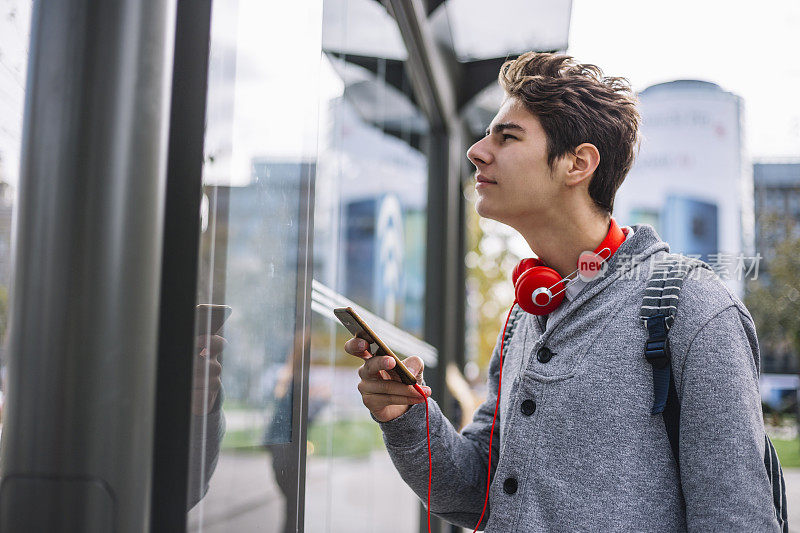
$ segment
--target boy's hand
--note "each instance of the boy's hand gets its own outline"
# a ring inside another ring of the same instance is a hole
[[[395,374],[387,372],[395,366],[395,360],[389,356],[373,356],[368,350],[368,346],[365,340],[355,337],[346,342],[344,347],[346,352],[366,360],[358,372],[361,378],[358,389],[362,396],[363,403],[371,412],[378,421],[385,422],[395,419],[405,413],[411,405],[425,402],[413,386],[403,384]],[[402,361],[406,368],[416,376],[418,383],[422,380],[424,365],[419,357],[413,356]],[[428,397],[431,395],[431,388],[422,386]]]

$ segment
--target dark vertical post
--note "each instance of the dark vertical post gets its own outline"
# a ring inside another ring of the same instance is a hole
[[[446,389],[446,367],[448,360],[447,322],[453,320],[448,315],[454,314],[458,311],[449,305],[447,294],[447,278],[448,246],[447,239],[448,209],[447,150],[448,141],[446,133],[432,131],[430,135],[428,155],[428,188],[426,237],[425,304],[424,340],[438,348],[439,355],[437,367],[425,370],[425,379],[432,389],[433,397],[441,407],[446,415],[451,398]],[[419,531],[427,532],[427,512],[424,506],[420,506]],[[442,531],[442,521],[432,516],[431,523],[431,532],[438,533]]]
[[[178,3],[176,22],[172,96],[170,120],[160,304],[154,441],[153,446],[153,487],[151,503],[150,531],[169,533],[186,531],[191,409],[191,396],[194,343],[194,306],[196,301],[200,226],[200,205],[203,192],[202,175],[211,10],[211,0],[182,1]]]
[[[437,45],[427,15],[430,7],[421,0],[387,0],[387,7],[396,21],[408,53],[406,68],[417,100],[430,125],[430,134],[428,156],[429,171],[426,258],[426,283],[424,339],[439,350],[437,368],[426,372],[426,380],[431,384],[435,398],[446,415],[453,415],[450,407],[452,400],[446,389],[446,369],[449,362],[458,360],[464,344],[464,253],[463,196],[461,190],[461,175],[465,130],[457,108],[458,94],[452,73],[458,71],[459,67],[452,58],[446,58]],[[427,531],[425,508],[421,506],[420,531]],[[444,526],[440,520],[432,520],[432,531],[441,532]]]

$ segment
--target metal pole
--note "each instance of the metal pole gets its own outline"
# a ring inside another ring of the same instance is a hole
[[[2,482],[0,486],[0,531],[146,532],[149,524],[154,406],[166,151],[175,9],[175,0],[47,0],[34,5],[23,133],[22,166],[15,234],[14,271],[10,311],[8,382],[8,405],[2,441]]]
[[[464,313],[465,297],[463,196],[461,189],[461,176],[466,130],[457,108],[458,88],[454,82],[460,67],[453,58],[445,56],[436,44],[427,16],[427,10],[422,0],[387,0],[386,4],[396,21],[408,53],[406,66],[416,98],[429,123],[430,129],[428,151],[428,196],[426,248],[426,286],[424,339],[439,350],[437,369],[426,370],[426,380],[432,387],[434,396],[447,417],[452,415],[452,396],[446,389],[445,371],[449,362],[458,361],[464,346]],[[419,531],[427,531],[427,524],[425,508],[421,507]],[[434,519],[431,525],[434,533],[448,529],[441,520]]]
[[[168,533],[185,531],[187,522],[187,497],[191,489],[195,493],[198,489],[189,487],[190,469],[191,394],[195,346],[194,331],[201,225],[199,216],[203,191],[202,178],[210,40],[211,0],[180,0],[177,7],[170,119],[169,146],[163,236],[163,261],[161,271],[161,298],[153,454],[153,487],[151,497],[150,533]]]

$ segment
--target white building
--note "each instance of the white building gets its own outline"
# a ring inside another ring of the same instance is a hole
[[[653,225],[674,253],[700,254],[702,259],[714,266],[731,289],[742,297],[745,278],[751,277],[754,264],[754,227],[752,169],[743,142],[743,100],[713,83],[694,80],[679,80],[650,86],[639,94],[643,121],[641,149],[633,168],[617,194],[614,212],[615,218],[627,224],[643,222]],[[737,267],[751,270],[748,276],[745,271],[737,272]]]

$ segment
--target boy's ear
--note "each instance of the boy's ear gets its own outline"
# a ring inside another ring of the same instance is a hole
[[[576,185],[589,178],[593,175],[599,164],[600,160],[600,155],[598,150],[592,143],[582,143],[573,150],[572,154],[566,154],[565,157],[568,163],[564,182],[568,185]]]

